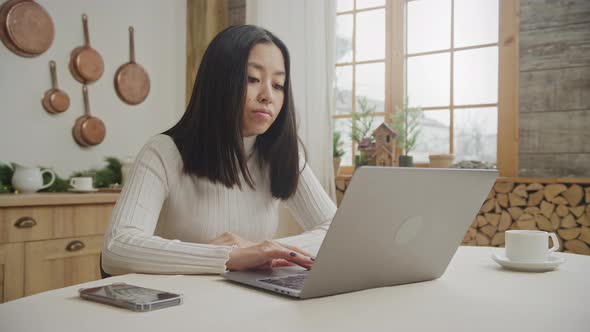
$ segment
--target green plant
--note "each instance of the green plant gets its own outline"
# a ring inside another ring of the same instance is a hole
[[[367,98],[365,96],[357,98],[359,110],[352,114],[351,127],[351,139],[359,146],[364,139],[369,139],[370,143],[374,142],[374,138],[372,135],[376,105],[370,104]],[[357,149],[358,155],[355,156],[354,161],[356,167],[368,164],[368,157],[361,151]]]
[[[122,174],[121,172],[122,164],[119,159],[112,157],[107,157],[106,160],[107,164],[104,168],[96,170],[94,169],[83,171],[74,172],[70,177],[66,179],[62,178],[57,175],[53,184],[47,188],[40,191],[41,192],[64,192],[68,191],[70,178],[75,177],[86,176],[93,177],[94,187],[99,188],[106,188],[113,184],[120,184],[122,181]],[[11,184],[12,177],[14,172],[14,164],[12,164],[13,169],[8,165],[0,163],[0,193],[13,193],[15,191]],[[51,177],[52,176],[46,173],[42,175],[44,183],[48,183]],[[41,166],[41,170],[49,168]]]
[[[392,116],[392,124],[398,135],[397,139],[398,145],[403,151],[404,155],[408,155],[414,148],[421,129],[418,127],[423,117],[423,110],[419,107],[409,107],[407,101],[402,108],[396,106],[396,111]]]
[[[40,190],[40,192],[65,192],[68,190],[69,186],[69,179],[64,179],[60,177],[56,174],[55,179],[55,180],[52,184],[52,185],[44,189]],[[50,181],[51,177],[48,173],[44,173],[43,176],[43,183],[47,183]],[[47,167],[41,167],[41,169],[47,169]]]
[[[373,128],[374,118],[374,114],[376,109],[376,105],[371,105],[366,97],[359,97],[358,102],[360,110],[352,114],[351,129],[351,139],[358,144],[365,138],[372,138],[371,136]]]
[[[342,157],[345,153],[345,152],[342,148],[343,143],[341,139],[341,133],[337,131],[333,131],[333,156],[334,158],[338,158]]]
[[[0,193],[9,193],[14,191],[12,186],[11,181],[14,171],[14,164],[12,164],[12,169],[9,165],[1,163],[0,164]]]

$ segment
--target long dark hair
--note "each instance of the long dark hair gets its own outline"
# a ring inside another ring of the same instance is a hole
[[[272,125],[265,133],[258,135],[254,147],[262,167],[269,172],[272,196],[276,198],[287,199],[296,192],[299,176],[299,160],[296,118],[290,82],[290,60],[289,53],[284,43],[270,32],[260,27],[250,25],[230,26],[221,32],[211,41],[202,58],[196,78],[191,98],[185,113],[178,123],[163,133],[172,137],[183,159],[183,173],[207,178],[214,183],[218,182],[230,188],[236,185],[241,189],[240,173],[249,187],[254,188],[254,183],[247,167],[247,157],[243,147],[242,121],[247,82],[247,63],[250,51],[256,45],[262,43],[272,43],[279,48],[284,59],[286,78],[284,86],[284,101],[279,114]]]

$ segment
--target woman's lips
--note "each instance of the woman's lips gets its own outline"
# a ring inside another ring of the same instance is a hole
[[[253,112],[254,116],[258,118],[269,119],[271,119],[271,115],[270,112],[266,111],[258,110]]]

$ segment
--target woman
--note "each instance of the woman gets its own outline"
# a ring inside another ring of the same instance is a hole
[[[310,169],[300,157],[293,100],[290,81],[290,62],[288,50],[281,40],[266,30],[253,26],[234,26],[219,33],[207,48],[198,71],[190,102],[184,115],[177,124],[167,131],[150,139],[140,152],[112,215],[102,254],[102,266],[108,274],[121,274],[133,272],[186,274],[221,273],[227,270],[244,270],[297,264],[310,270],[314,259],[308,251],[316,252],[336,211],[335,205],[322,188]],[[301,235],[269,241],[277,231],[279,201],[285,202],[305,231]]]

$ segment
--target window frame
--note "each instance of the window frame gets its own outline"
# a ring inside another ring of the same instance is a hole
[[[336,63],[334,68],[350,66],[352,67],[352,77],[351,98],[352,102],[350,114],[334,114],[332,117],[333,120],[340,119],[352,119],[353,115],[356,111],[357,98],[356,91],[356,66],[361,65],[377,63],[384,63],[386,72],[384,77],[385,81],[385,89],[384,93],[385,97],[384,106],[384,112],[375,112],[374,116],[383,116],[386,120],[388,112],[387,91],[390,90],[387,83],[387,79],[390,75],[387,74],[388,64],[388,45],[390,37],[390,30],[387,26],[388,18],[388,14],[392,11],[387,9],[391,1],[385,0],[385,6],[376,6],[359,9],[357,7],[356,0],[353,0],[353,9],[336,13],[339,15],[347,15],[352,14],[353,19],[352,46],[352,61],[346,62]],[[381,59],[358,61],[356,59],[356,28],[357,14],[370,11],[378,10],[383,8],[385,12],[385,21],[386,25],[385,38],[385,58]],[[340,166],[340,174],[344,175],[348,175],[352,174],[354,170],[354,166],[346,165]],[[356,144],[353,141],[351,150],[353,163],[357,148]]]
[[[450,80],[450,105],[442,107],[424,107],[425,111],[437,109],[449,109],[451,115],[450,124],[450,154],[454,151],[453,109],[470,108],[497,107],[498,118],[497,139],[497,158],[496,162],[500,176],[511,177],[517,176],[518,166],[518,115],[519,59],[518,47],[519,21],[518,16],[519,0],[499,0],[499,10],[498,15],[499,23],[498,42],[464,47],[454,47],[454,0],[451,0],[451,48],[447,50],[441,50],[429,52],[423,52],[407,55],[405,46],[406,32],[407,3],[420,0],[385,0],[385,6],[357,9],[357,0],[353,0],[353,10],[337,12],[337,15],[348,14],[353,14],[353,36],[352,45],[353,55],[352,62],[344,63],[337,63],[336,66],[352,65],[352,112],[356,112],[356,65],[368,63],[383,62],[378,60],[356,62],[356,13],[385,7],[385,44],[385,89],[384,112],[374,113],[378,116],[384,116],[387,122],[393,110],[403,105],[406,88],[406,62],[408,57],[420,55],[450,52]],[[454,52],[485,47],[498,46],[498,96],[497,103],[455,106],[453,100],[453,76]],[[350,175],[354,170],[354,166],[341,166],[340,175]],[[333,119],[351,118],[353,114],[334,114]],[[352,153],[353,161],[356,151],[356,144],[352,143]],[[427,167],[428,163],[415,166]]]

